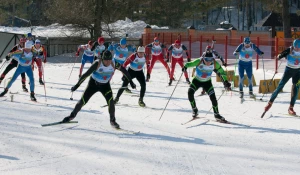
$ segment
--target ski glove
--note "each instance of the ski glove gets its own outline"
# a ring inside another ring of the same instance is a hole
[[[10,57],[8,55],[5,57],[8,62],[10,58]]]
[[[129,82],[132,88],[132,89],[136,89],[136,85],[135,84],[132,80]]]
[[[233,55],[236,56],[239,54],[236,52],[234,52]]]
[[[263,53],[262,51],[260,55],[264,55],[264,51]]]
[[[187,61],[190,62],[191,60],[191,58],[187,58]]]
[[[224,86],[226,90],[231,90],[230,86],[231,88],[231,82],[230,84],[227,80],[224,82]]]
[[[78,86],[79,85],[74,85],[76,86],[71,87],[71,91],[73,92],[77,90]]]
[[[224,62],[222,63],[224,67],[227,67],[227,64],[228,63]]]
[[[166,61],[168,64],[169,60],[169,59],[167,59]]]
[[[182,69],[182,72],[186,72],[187,71],[187,67],[184,66]]]
[[[280,54],[278,54],[277,59],[279,60],[283,58],[284,57]]]
[[[79,52],[76,52],[76,56],[79,56]]]
[[[47,59],[44,59],[44,63],[48,62],[47,61]]]

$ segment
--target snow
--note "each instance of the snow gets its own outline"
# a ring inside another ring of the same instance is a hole
[[[70,24],[63,26],[57,23],[47,26],[32,26],[32,34],[36,36],[43,37],[66,37],[71,36],[90,37],[89,32],[86,30],[80,30],[73,28],[71,24]],[[142,33],[143,33],[144,29],[147,25],[145,22],[140,20],[136,21],[131,21],[131,20],[127,18],[124,20],[119,20],[113,23],[109,24],[110,29],[114,29],[114,33],[113,33],[112,37],[125,37],[127,33],[129,38],[140,38]],[[7,32],[21,34],[26,34],[30,32],[31,32],[31,27],[10,27],[0,26],[0,32]],[[154,25],[149,25],[154,29],[168,29],[168,27],[161,27]],[[107,38],[110,37],[107,33],[103,33],[103,36]],[[103,24],[103,28],[107,30],[107,26]]]
[[[211,103],[208,96],[199,96],[201,89],[196,92],[195,97],[201,119],[192,122],[186,125],[180,125],[191,118],[192,111],[187,98],[188,86],[181,75],[181,70],[177,64],[175,73],[176,79],[172,86],[167,86],[168,78],[165,68],[158,61],[153,69],[144,100],[148,107],[144,108],[138,106],[138,97],[124,92],[119,101],[121,105],[116,105],[116,118],[121,127],[142,133],[135,135],[125,133],[112,129],[109,123],[108,107],[100,107],[106,104],[104,97],[99,93],[95,94],[74,119],[80,123],[41,127],[41,124],[59,121],[70,113],[81,96],[87,84],[87,79],[73,95],[74,101],[70,100],[71,95],[70,88],[77,82],[80,63],[75,64],[70,80],[68,80],[73,64],[74,58],[69,57],[65,63],[53,62],[61,57],[48,58],[49,62],[45,64],[45,76],[47,101],[45,101],[44,87],[38,84],[38,74],[36,68],[34,73],[36,80],[35,92],[38,103],[30,102],[28,93],[21,92],[21,83],[20,78],[15,81],[9,92],[19,92],[13,95],[13,103],[9,93],[4,97],[0,99],[0,175],[18,175],[41,174],[45,175],[88,174],[195,174],[265,175],[298,174],[300,170],[300,140],[299,136],[300,132],[299,118],[286,115],[290,98],[291,80],[284,88],[284,93],[280,93],[272,107],[262,120],[260,117],[271,94],[267,94],[260,102],[262,94],[258,94],[258,86],[253,87],[257,97],[257,101],[248,98],[248,88],[245,88],[245,102],[241,104],[236,92],[225,92],[219,100],[219,111],[228,120],[236,124],[223,124],[215,122],[211,109]],[[117,70],[111,82],[114,96],[121,85],[121,73]],[[213,81],[217,98],[221,96],[223,88],[222,84],[216,82],[214,74]],[[263,79],[263,71],[253,69],[256,81]],[[272,78],[273,72],[268,70],[265,74],[266,78]],[[133,90],[134,94],[139,92],[140,86],[135,79],[137,90]],[[12,76],[15,68],[6,76],[6,80]],[[295,110],[299,112],[297,100]],[[274,77],[281,78],[282,72]],[[231,65],[227,70],[235,70]],[[84,71],[91,65],[86,64]],[[159,119],[166,106],[163,116]],[[3,81],[0,90],[3,91]]]

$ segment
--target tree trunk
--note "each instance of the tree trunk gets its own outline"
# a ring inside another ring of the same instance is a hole
[[[289,5],[289,0],[283,0],[282,3],[283,3],[282,10],[282,20],[283,24],[284,38],[291,38],[291,31],[290,20]]]
[[[92,39],[97,40],[98,37],[101,36],[102,32],[101,21],[102,23],[102,17],[103,11],[105,7],[104,6],[104,0],[96,0],[95,9],[95,14],[94,25],[94,29],[93,36],[91,36]]]

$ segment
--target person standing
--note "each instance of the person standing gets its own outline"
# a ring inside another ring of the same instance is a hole
[[[113,99],[113,95],[112,90],[110,85],[110,81],[116,69],[120,70],[125,76],[128,81],[129,81],[132,88],[135,89],[136,85],[132,82],[131,78],[125,68],[123,67],[117,62],[112,61],[112,55],[110,51],[105,51],[103,54],[101,59],[95,61],[89,69],[81,76],[76,85],[71,88],[72,93],[84,82],[86,78],[90,77],[88,84],[81,98],[77,103],[75,107],[69,116],[65,117],[62,122],[66,123],[74,119],[83,106],[88,103],[89,99],[97,92],[101,92],[101,93],[105,98],[108,106],[108,110],[110,115],[110,123],[112,127],[116,128],[120,128],[119,124],[116,122],[115,113],[115,105]]]
[[[78,58],[81,48],[83,51],[81,62],[81,66],[79,72],[79,78],[81,77],[84,66],[87,61],[88,61],[92,64],[94,61],[94,51],[91,50],[93,45],[92,41],[89,41],[88,44],[82,45],[79,46],[77,52],[76,51],[76,55]]]
[[[44,83],[42,79],[43,73],[43,69],[42,60],[43,58],[43,62],[46,63],[47,61],[46,59],[47,55],[46,50],[41,44],[40,40],[38,38],[35,42],[35,43],[32,48],[32,50],[34,58],[32,64],[32,68],[34,71],[34,64],[35,62],[38,68],[39,76],[39,81],[40,85],[44,85]]]
[[[34,95],[34,81],[33,72],[31,66],[33,59],[32,46],[31,42],[26,41],[25,46],[23,49],[19,50],[9,54],[9,55],[18,59],[18,66],[11,80],[7,85],[3,92],[0,95],[0,97],[2,97],[8,92],[8,88],[9,89],[20,74],[25,72],[29,78],[30,82],[30,88],[31,94],[30,92],[30,97],[32,101],[36,101],[36,99]]]
[[[17,62],[16,58],[12,58],[11,62],[10,62],[1,75],[0,80],[0,85],[2,81],[5,77],[8,72],[14,68],[18,66],[18,60]],[[24,43],[25,45],[26,40],[25,38],[21,38],[19,42],[20,43],[16,45],[10,50],[9,54],[14,52],[18,50],[22,50],[24,47]],[[22,88],[24,92],[28,92],[28,90],[26,86],[26,77],[24,72],[22,73],[21,74],[22,79],[21,80],[22,84]],[[7,54],[6,58],[6,61],[9,61],[10,57]]]
[[[278,86],[274,92],[273,92],[267,105],[265,108],[265,112],[267,112],[271,107],[277,96],[281,91],[290,78],[292,78],[292,84],[293,82],[291,96],[290,105],[288,109],[288,113],[291,115],[296,115],[296,113],[293,108],[297,99],[299,90],[300,82],[300,39],[296,39],[293,41],[293,45],[285,50],[277,56],[277,59],[281,60],[284,56],[287,60],[287,64],[282,78]]]
[[[158,38],[156,36],[154,39],[154,42],[151,43],[146,46],[147,48],[151,48],[151,62],[149,68],[147,70],[147,77],[146,81],[149,82],[151,73],[153,68],[156,61],[160,61],[165,67],[169,76],[170,80],[171,78],[170,73],[170,69],[168,65],[164,59],[165,59],[165,55],[164,51],[166,48],[166,46],[164,44],[160,43]]]
[[[136,53],[133,53],[133,54],[129,56],[129,58],[124,62],[123,67],[127,68],[127,65],[129,65],[128,72],[130,76],[133,80],[135,77],[140,84],[141,88],[140,93],[140,97],[138,103],[141,107],[145,107],[146,106],[143,100],[144,94],[145,96],[146,87],[146,83],[145,76],[143,70],[144,67],[146,62],[145,53],[145,47],[141,46],[139,46]],[[128,85],[129,82],[126,78],[123,82],[122,86],[118,91],[117,95],[114,101],[116,103],[118,102],[120,97],[125,89]]]
[[[243,98],[244,92],[243,93],[244,79],[244,74],[245,70],[248,78],[249,86],[249,94],[250,98],[255,98],[255,94],[254,96],[253,91],[252,74],[253,76],[252,67],[252,61],[254,50],[258,55],[262,56],[264,54],[255,44],[251,43],[250,39],[249,37],[245,37],[244,40],[244,42],[239,45],[236,49],[233,54],[234,56],[238,56],[238,52],[239,54],[238,70],[239,74],[239,84],[240,98]]]
[[[183,62],[184,64],[183,57],[183,52],[186,52],[187,60],[189,63],[191,60],[188,54],[187,48],[178,40],[176,40],[174,44],[173,44],[168,48],[168,52],[167,57],[169,61],[169,51],[171,51],[171,69],[170,78],[171,76],[169,83],[170,86],[172,84],[175,68],[176,63],[178,63],[183,69]],[[184,77],[185,75],[186,81],[189,85],[190,83],[188,76],[188,73],[186,72],[184,72]]]
[[[182,69],[183,72],[186,72],[187,68],[192,67],[196,67],[196,73],[188,90],[188,98],[191,105],[193,112],[192,118],[196,118],[198,114],[198,110],[194,96],[195,92],[202,86],[209,96],[211,101],[215,119],[219,122],[226,123],[228,123],[227,122],[224,117],[219,114],[218,105],[218,101],[217,101],[213,85],[211,79],[212,72],[216,69],[223,83],[226,90],[230,90],[231,84],[228,82],[227,77],[224,71],[220,65],[213,57],[212,53],[206,53],[206,54],[199,58],[200,59],[195,59],[194,61],[186,63]]]

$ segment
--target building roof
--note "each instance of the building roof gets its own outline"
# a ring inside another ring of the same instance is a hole
[[[282,22],[282,18],[281,14],[271,12],[270,14],[253,26],[255,26],[255,27],[272,26],[283,26]],[[294,13],[290,13],[290,17],[291,27],[300,27],[300,22],[299,24],[300,18],[300,16]]]

